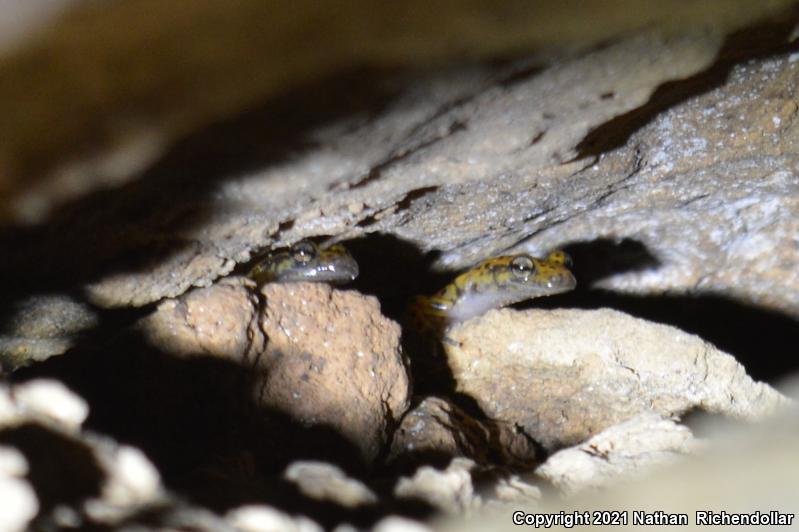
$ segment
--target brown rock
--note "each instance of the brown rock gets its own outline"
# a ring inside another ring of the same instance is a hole
[[[340,291],[319,283],[266,284],[262,290],[266,303],[261,326],[269,340],[266,350],[257,363],[263,370],[263,386],[259,400],[265,405],[278,408],[304,423],[330,425],[359,447],[367,459],[374,458],[386,440],[389,427],[408,408],[410,391],[408,374],[399,347],[400,326],[382,316],[377,299],[349,291]]]
[[[325,284],[311,283],[269,284],[261,289],[265,302],[262,308],[251,280],[230,278],[208,288],[191,291],[180,298],[163,302],[155,314],[144,321],[141,327],[150,341],[165,351],[183,355],[210,355],[233,360],[253,369],[255,373],[254,400],[268,409],[276,409],[303,424],[330,426],[351,441],[369,461],[373,459],[386,441],[389,427],[409,407],[409,380],[399,346],[399,326],[382,316],[377,299],[356,293],[336,290]]]
[[[191,291],[179,298],[166,300],[160,304],[156,312],[142,321],[140,327],[150,342],[165,352],[182,355],[206,354],[243,363],[253,360],[265,347],[266,339],[258,324],[259,301],[254,292],[254,283],[243,278],[233,277],[222,281],[210,287]]]
[[[529,468],[536,460],[536,451],[532,442],[523,434],[518,432],[511,424],[474,418],[452,403],[444,399],[436,397],[427,397],[417,407],[407,413],[395,433],[389,460],[399,460],[408,459],[414,456],[427,457],[466,457],[481,465],[494,464],[506,464]]]
[[[698,338],[671,327],[648,322],[606,309],[595,311],[566,310],[550,311],[532,310],[524,312],[502,309],[467,322],[451,330],[445,348],[458,390],[473,397],[489,417],[521,426],[529,435],[549,449],[576,444],[610,426],[645,412],[655,412],[665,417],[678,416],[695,409],[746,419],[760,419],[788,402],[781,394],[765,384],[753,381],[733,358]]]

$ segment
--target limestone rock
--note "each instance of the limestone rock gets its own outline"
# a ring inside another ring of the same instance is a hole
[[[81,427],[88,413],[87,402],[56,381],[35,380],[0,388],[0,478],[3,530],[21,530],[29,528],[29,521],[39,512],[38,518],[65,525],[78,526],[92,522],[112,526],[151,505],[164,503],[168,500],[157,469],[138,449],[118,444],[109,438],[87,433]],[[30,468],[23,456],[35,462],[35,469]]]
[[[606,487],[627,478],[648,473],[656,466],[661,467],[678,462],[680,458],[699,452],[703,447],[692,435],[690,429],[650,412],[641,414],[608,428],[576,446],[561,450],[551,456],[535,473],[553,483],[562,493],[571,494],[589,488]]]
[[[473,397],[489,417],[521,426],[528,435],[549,449],[574,445],[611,426],[645,412],[655,412],[665,417],[679,416],[694,409],[750,420],[761,419],[787,404],[788,400],[766,384],[753,381],[733,358],[700,339],[672,327],[646,322],[609,309],[595,311],[563,310],[550,311],[532,310],[522,312],[504,309],[490,312],[452,329],[445,344],[448,360],[459,391]]]
[[[546,229],[519,247],[545,247],[567,242],[584,243],[604,239],[627,239],[640,243],[657,263],[598,277],[597,286],[629,293],[659,293],[724,294],[735,299],[799,317],[799,247],[795,244],[799,228],[799,160],[797,153],[799,135],[797,79],[799,66],[795,52],[730,66],[724,84],[686,100],[654,116],[619,147],[601,135],[611,134],[613,123],[595,131],[584,147],[586,154],[600,153],[594,164],[575,174],[574,179],[592,181],[610,178],[613,182],[603,197],[585,198],[587,207],[550,214],[564,222],[552,229]],[[643,108],[639,120],[645,120],[652,111]]]

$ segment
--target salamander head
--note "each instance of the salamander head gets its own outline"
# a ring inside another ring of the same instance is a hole
[[[525,300],[572,290],[576,285],[576,281],[569,268],[571,260],[564,251],[555,251],[544,259],[538,259],[525,254],[502,256],[487,259],[458,277],[440,292],[431,298],[431,304],[440,308],[447,315],[448,321],[462,321],[484,313],[490,309],[502,307]]]
[[[249,276],[261,285],[270,282],[315,282],[344,283],[354,280],[359,274],[358,264],[342,244],[335,244],[326,248],[321,248],[311,241],[304,240],[297,243],[287,250],[270,253],[250,271]]]

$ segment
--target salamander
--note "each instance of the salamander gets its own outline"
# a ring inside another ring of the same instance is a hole
[[[433,332],[439,335],[450,325],[483,314],[489,310],[502,307],[525,300],[572,290],[576,285],[576,280],[570,270],[571,259],[565,252],[557,250],[551,253],[544,259],[535,258],[526,254],[499,256],[485,260],[458,276],[449,284],[431,296],[415,296],[409,306],[410,318],[414,327],[419,331]]]
[[[337,284],[342,284],[354,280],[359,274],[358,264],[343,245],[336,244],[323,248],[308,240],[303,240],[295,244],[286,250],[272,252],[268,254],[251,269],[247,276],[253,279],[260,285],[271,282],[327,282]]]

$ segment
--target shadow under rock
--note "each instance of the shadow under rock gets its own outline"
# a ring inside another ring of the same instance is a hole
[[[742,29],[733,33],[726,38],[714,63],[706,69],[684,79],[669,81],[659,86],[652,94],[645,104],[618,116],[598,126],[588,133],[578,145],[575,160],[602,154],[624,146],[633,134],[654,119],[658,114],[691,98],[711,91],[723,85],[735,66],[746,61],[799,50],[799,43],[789,44],[791,34],[799,22],[799,7],[793,6],[780,20],[767,20]]]
[[[424,253],[413,243],[389,234],[373,233],[361,238],[346,242],[347,247],[359,263],[361,273],[358,279],[348,286],[362,293],[376,296],[380,300],[382,313],[402,325],[402,350],[409,358],[414,397],[409,413],[427,397],[438,396],[446,398],[468,415],[482,423],[488,430],[488,434],[478,436],[463,448],[476,447],[482,450],[484,457],[471,457],[488,465],[506,465],[499,441],[500,431],[495,422],[486,416],[475,399],[456,390],[456,382],[443,354],[443,349],[439,341],[415,330],[406,318],[406,307],[411,298],[417,295],[435,293],[455,277],[458,272],[431,272],[430,265],[436,260],[438,252]],[[390,463],[381,465],[380,473],[391,476],[411,475],[419,465],[430,465],[443,470],[455,456],[447,452],[429,450],[406,452]],[[544,456],[543,449],[539,448],[537,455]],[[467,427],[468,423],[464,423],[461,428]]]
[[[55,529],[52,519],[53,510],[60,505],[78,507],[86,499],[100,496],[106,475],[93,453],[92,449],[80,441],[35,423],[27,422],[20,425],[6,428],[0,430],[0,445],[9,446],[17,449],[25,456],[28,466],[27,479],[34,489],[39,506],[39,511],[31,524],[31,529]]]
[[[431,294],[440,288],[452,277],[449,273],[439,274],[430,272],[430,265],[437,259],[438,252],[424,253],[413,243],[390,234],[372,233],[364,237],[348,241],[345,244],[360,266],[359,278],[346,286],[364,294],[376,296],[380,302],[382,314],[402,324],[406,307],[411,297],[420,294]]]
[[[604,238],[589,242],[572,243],[563,247],[574,259],[573,270],[578,281],[576,291],[547,298],[542,298],[519,304],[515,308],[576,308],[589,309],[612,308],[646,320],[674,326],[684,331],[698,336],[735,357],[753,378],[774,384],[787,375],[799,372],[799,360],[796,356],[796,343],[799,338],[799,322],[784,314],[719,295],[662,295],[644,296],[628,295],[591,288],[595,282],[615,274],[657,268],[660,263],[640,242],[626,238],[618,243]]]
[[[428,516],[433,509],[421,503],[395,500],[389,490],[378,503],[351,508],[306,496],[292,483],[282,478],[286,466],[297,460],[321,461],[336,465],[352,477],[366,480],[372,473],[370,464],[364,462],[357,447],[332,427],[321,424],[309,425],[293,418],[282,411],[257,403],[257,391],[264,369],[202,354],[175,356],[159,351],[132,330],[111,342],[86,348],[78,347],[65,354],[11,374],[12,381],[21,382],[37,378],[55,378],[86,399],[90,407],[90,415],[83,427],[142,449],[158,469],[167,487],[188,500],[221,513],[244,504],[268,504],[290,514],[304,514],[329,528],[346,521],[366,528],[384,516],[389,508],[395,513],[418,517]],[[144,520],[157,518],[158,510],[155,514],[138,516]],[[393,487],[396,477],[384,480]],[[47,456],[34,458],[47,464]]]

